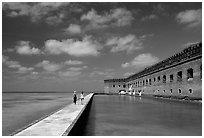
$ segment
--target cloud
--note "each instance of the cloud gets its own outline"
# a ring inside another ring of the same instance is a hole
[[[183,45],[182,47],[186,48],[192,45],[200,43],[201,42],[196,41],[198,42],[189,42]]]
[[[70,3],[54,2],[42,2],[36,3],[30,2],[26,3],[20,2],[6,2],[8,3],[3,3],[3,9],[5,12],[6,10],[7,16],[13,17],[22,16],[28,16],[30,17],[32,22],[37,22],[44,19],[48,21],[46,21],[49,25],[51,22],[49,21],[55,21],[55,23],[59,23],[59,19],[60,21],[63,17],[59,15],[62,13],[58,12],[54,12],[56,11],[69,4]],[[54,16],[53,14],[58,14]],[[55,19],[57,20],[54,20]]]
[[[89,76],[90,77],[96,77],[101,76],[107,78],[113,78],[115,74],[113,71],[94,71],[90,73]]]
[[[10,58],[7,56],[2,55],[2,63],[4,63]]]
[[[127,72],[122,76],[127,77],[136,73],[131,72]]]
[[[71,71],[67,70],[69,71],[61,71],[58,73],[60,77],[76,77],[82,74],[80,73],[82,72],[76,71]]]
[[[32,67],[26,68],[28,67],[21,67],[19,68],[18,69],[18,73],[24,73],[34,70],[34,68]]]
[[[79,75],[82,76],[82,70],[86,69],[87,67],[88,66],[83,66],[81,67],[71,67],[69,68],[65,71],[59,71],[58,74],[60,77],[73,77],[70,79],[75,79],[76,80]]]
[[[150,15],[145,16],[140,20],[144,21],[153,20],[158,18],[158,16],[154,14],[150,14]]]
[[[107,46],[112,46],[111,51],[112,52],[127,51],[127,53],[130,53],[136,50],[137,50],[141,49],[143,44],[141,40],[134,35],[130,34],[131,35],[128,35],[124,37],[114,37],[107,40],[106,43]]]
[[[66,63],[64,64],[69,65],[80,65],[84,63],[82,61],[74,60],[69,60],[64,62]]]
[[[67,32],[73,34],[78,34],[82,32],[80,31],[82,31],[80,26],[76,24],[70,24],[68,28],[64,30]]]
[[[154,36],[153,32],[152,34],[145,34],[139,37],[139,39],[146,40],[146,39]]]
[[[16,50],[12,48],[8,48],[8,49],[3,50],[3,52],[14,52]]]
[[[79,71],[83,70],[83,68],[79,67],[71,67],[67,70],[74,71]]]
[[[23,55],[34,55],[41,54],[42,53],[40,49],[36,48],[32,47],[34,48],[31,48],[30,43],[29,41],[19,41],[16,47],[15,48],[17,53]]]
[[[82,15],[81,17],[81,21],[88,21],[87,29],[93,29],[102,28],[110,26],[123,26],[130,25],[132,20],[134,19],[131,12],[123,8],[118,8],[110,10],[110,13],[107,13],[107,12],[102,15],[100,15],[93,9],[86,14]]]
[[[63,23],[63,20],[65,16],[63,13],[59,13],[58,15],[50,16],[45,19],[45,22],[50,25],[54,25],[52,26],[57,25]]]
[[[51,62],[47,60],[43,60],[43,61],[37,64],[36,63],[36,67],[41,67],[46,71],[50,72],[54,72],[61,69],[63,66],[62,64],[51,63]]]
[[[45,50],[51,54],[58,55],[64,53],[69,55],[78,57],[85,56],[95,56],[99,55],[99,51],[101,48],[100,44],[96,41],[92,40],[90,36],[87,36],[82,39],[84,40],[78,41],[80,40],[69,39],[60,41],[56,40],[47,40],[45,43]]]
[[[10,68],[17,69],[17,72],[15,73],[26,73],[34,70],[34,68],[32,67],[25,67],[21,65],[18,61],[15,61],[9,60],[9,57],[3,55],[2,58],[2,60],[3,64],[4,64],[8,67]]]
[[[141,54],[135,57],[132,61],[128,62],[125,63],[121,65],[123,68],[132,67],[138,68],[142,68],[145,67],[150,66],[158,62],[159,62],[159,58],[151,55],[152,54],[149,53],[145,54]]]
[[[164,14],[164,13],[166,10],[167,6],[165,5],[163,4],[165,3],[159,3],[153,6],[153,12],[160,13]]]
[[[186,24],[188,28],[189,26],[190,28],[193,27],[201,26],[202,24],[202,10],[200,9],[196,10],[189,10],[183,11],[177,14],[176,17],[177,22],[181,24]]]

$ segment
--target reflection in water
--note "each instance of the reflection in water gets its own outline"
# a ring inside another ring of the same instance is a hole
[[[159,135],[164,135],[168,136],[173,135],[173,136],[180,135],[202,135],[202,103],[197,103],[189,102],[175,101],[164,99],[151,98],[137,97],[121,95],[109,95],[111,96],[103,95],[95,95],[93,101],[88,120],[88,123],[86,127],[83,135],[93,135],[97,136],[112,135],[144,135],[148,136]]]

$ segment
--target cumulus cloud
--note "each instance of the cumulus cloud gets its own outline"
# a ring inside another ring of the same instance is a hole
[[[186,24],[188,27],[192,27],[201,26],[202,22],[202,10],[200,9],[196,9],[198,10],[189,10],[183,11],[177,14],[176,18],[178,23],[182,24]]]
[[[63,13],[59,13],[58,15],[48,16],[49,17],[45,18],[45,22],[50,25],[57,25],[64,22],[63,21],[63,20],[65,16]]]
[[[142,17],[142,19],[140,20],[144,21],[153,20],[158,18],[158,16],[154,14],[152,14]]]
[[[133,72],[126,72],[124,75],[124,77],[126,77],[130,76],[134,74]]]
[[[36,48],[32,47],[34,48],[31,48],[30,43],[29,41],[19,41],[16,47],[15,48],[17,53],[23,55],[34,55],[41,54],[42,53],[40,49]]]
[[[67,32],[73,34],[77,34],[81,33],[81,26],[80,26],[76,24],[70,24],[68,28],[64,30]]]
[[[3,55],[2,58],[2,60],[3,64],[4,64],[8,67],[10,68],[17,69],[17,72],[15,73],[26,73],[34,70],[34,68],[32,67],[25,67],[21,65],[18,61],[15,61],[9,60],[9,57]]]
[[[47,40],[45,43],[45,50],[51,54],[58,55],[64,53],[69,55],[78,57],[85,56],[97,56],[99,53],[99,51],[101,48],[100,44],[96,41],[92,40],[90,36],[85,36],[81,41],[72,39],[68,39],[60,41],[56,40]]]
[[[133,51],[141,49],[143,44],[141,40],[134,35],[130,34],[131,35],[128,35],[124,37],[114,37],[107,40],[106,43],[107,46],[111,46],[112,48],[111,47],[111,52],[127,51],[127,53],[133,52]]]
[[[10,57],[2,55],[2,62],[5,63],[8,59]]]
[[[128,62],[125,63],[121,65],[123,68],[132,67],[138,68],[142,68],[145,67],[150,66],[158,62],[159,62],[159,58],[151,55],[152,54],[149,53],[145,54],[141,54],[135,57],[132,61]]]
[[[62,71],[58,72],[59,76],[62,77],[71,77],[77,79],[78,76],[82,74],[82,70],[86,68],[83,67],[71,67],[66,70],[67,71]]]
[[[186,48],[192,45],[200,43],[201,42],[196,41],[198,42],[191,42],[185,43],[182,47]]]
[[[37,22],[44,18],[49,24],[51,20],[56,22],[57,21],[62,20],[63,17],[59,15],[62,13],[56,12],[54,12],[60,9],[60,8],[69,4],[70,3],[54,2],[45,2],[33,3],[13,2],[9,2],[7,3],[3,3],[3,10],[6,11],[7,15],[11,17],[24,16],[28,16],[30,17],[32,22]],[[53,14],[57,14],[58,15],[53,15]],[[54,20],[55,19],[57,20]]]
[[[104,71],[96,71],[98,70],[91,72],[89,75],[89,77],[96,77],[101,76],[106,78],[110,78],[114,77],[115,73],[112,71],[106,71],[108,70]]]
[[[103,28],[106,27],[113,25],[114,26],[123,26],[130,25],[132,20],[134,19],[131,12],[123,8],[118,8],[110,10],[110,13],[105,13],[101,15],[100,15],[93,9],[86,14],[82,15],[81,17],[81,21],[87,21],[90,23],[87,25],[87,29]]]
[[[78,71],[73,71],[67,70],[69,71],[61,71],[58,73],[60,77],[76,77],[80,75],[82,73]]]
[[[34,68],[32,67],[27,67],[29,68],[25,67],[22,67],[18,68],[18,73],[24,73],[34,70]]]
[[[74,60],[68,60],[64,62],[66,63],[64,64],[69,65],[80,65],[84,63],[82,61]]]
[[[67,70],[74,71],[79,71],[83,70],[83,68],[79,67],[71,67]]]
[[[62,64],[52,63],[51,62],[47,60],[43,60],[43,61],[37,64],[36,63],[36,67],[41,67],[46,71],[50,72],[54,72],[62,68],[64,66]]]

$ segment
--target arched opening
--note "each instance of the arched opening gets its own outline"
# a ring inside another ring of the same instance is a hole
[[[189,93],[192,94],[193,92],[193,90],[191,89],[189,89]]]
[[[126,88],[126,85],[124,83],[123,88]]]
[[[182,71],[178,71],[180,72],[177,72],[177,81],[182,81]]]
[[[193,78],[193,69],[191,68],[190,67],[187,71],[187,80],[192,80]]]
[[[171,74],[170,77],[170,82],[173,82],[173,74]]]
[[[181,89],[178,89],[178,93],[182,94],[180,93],[182,93]]]
[[[202,79],[202,63],[200,66],[200,79]]]
[[[160,82],[160,76],[158,76],[157,79],[158,82]]]
[[[166,83],[166,75],[164,75],[163,78],[163,83]]]

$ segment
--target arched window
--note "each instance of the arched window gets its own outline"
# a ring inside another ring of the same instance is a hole
[[[190,67],[187,71],[187,80],[189,80],[193,79],[193,69],[191,68]]]
[[[112,86],[115,87],[115,85]]]
[[[200,79],[202,79],[202,63],[200,66]]]
[[[151,79],[149,79],[149,85],[151,85]]]
[[[182,81],[182,71],[178,71],[180,72],[177,72],[177,81]]]
[[[164,75],[163,78],[163,83],[166,83],[166,75]]]
[[[158,82],[160,82],[160,76],[158,76],[157,79]]]
[[[181,89],[178,89],[178,93],[181,93],[182,92]]]
[[[170,82],[173,82],[173,74],[171,74],[170,77]]]
[[[146,79],[146,85],[148,85],[148,79]]]

